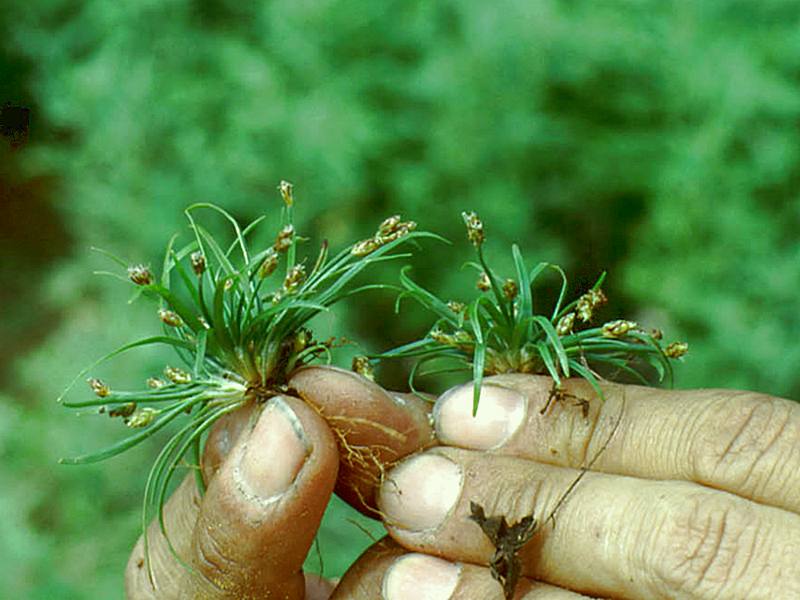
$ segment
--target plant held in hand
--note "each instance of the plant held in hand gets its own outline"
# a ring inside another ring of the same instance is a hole
[[[670,359],[681,358],[689,349],[685,343],[673,343],[663,347],[661,331],[643,329],[631,320],[614,320],[597,326],[593,322],[597,309],[607,301],[601,287],[605,274],[601,276],[592,288],[571,302],[565,302],[568,286],[567,276],[559,266],[543,262],[528,270],[517,244],[511,247],[516,277],[500,278],[486,261],[483,249],[485,235],[483,223],[474,212],[464,212],[463,216],[469,240],[476,249],[477,262],[467,263],[478,271],[477,289],[481,292],[468,303],[446,302],[413,281],[405,268],[401,274],[402,292],[397,301],[411,296],[438,317],[433,326],[424,338],[380,354],[372,358],[416,358],[410,377],[412,389],[417,375],[464,369],[471,371],[474,382],[473,413],[478,409],[481,383],[485,376],[512,372],[549,375],[553,380],[551,399],[564,397],[561,380],[575,375],[585,378],[602,398],[599,372],[626,374],[646,384],[643,366],[652,366],[660,380],[673,377]],[[548,269],[556,271],[563,281],[555,305],[547,314],[535,314],[533,300],[533,287],[538,277]],[[456,364],[437,367],[425,372],[420,368],[433,361],[440,365],[443,360]]]
[[[135,432],[113,445],[97,452],[60,461],[69,465],[100,461],[128,450],[171,424],[181,422],[158,455],[146,480],[142,526],[147,547],[147,523],[156,515],[164,530],[163,507],[173,473],[187,462],[194,465],[199,487],[204,488],[199,466],[204,435],[219,418],[249,403],[265,404],[271,397],[288,392],[287,383],[294,370],[322,357],[329,357],[334,340],[318,341],[307,326],[311,319],[348,295],[387,286],[372,283],[353,288],[351,282],[371,264],[410,257],[408,253],[395,251],[410,239],[439,236],[415,231],[416,223],[401,221],[399,215],[385,220],[372,238],[355,244],[330,258],[326,241],[311,264],[297,260],[297,246],[301,240],[295,232],[292,215],[294,200],[291,183],[282,182],[279,188],[283,199],[282,225],[272,245],[253,252],[247,238],[265,217],[260,217],[243,229],[229,213],[214,204],[196,203],[185,210],[195,240],[176,250],[174,236],[167,246],[160,278],[144,265],[129,266],[116,257],[139,294],[159,302],[158,314],[164,333],[129,343],[104,357],[78,375],[72,385],[101,362],[132,349],[152,345],[172,346],[183,366],[166,366],[162,377],[151,377],[143,389],[130,391],[116,390],[94,377],[87,381],[96,398],[72,402],[60,400],[69,408],[93,408],[121,420]],[[223,245],[194,218],[199,210],[215,212],[232,225],[233,241]]]

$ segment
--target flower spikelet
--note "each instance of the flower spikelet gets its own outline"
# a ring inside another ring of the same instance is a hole
[[[616,320],[604,324],[602,328],[602,333],[604,337],[611,338],[619,338],[634,330],[638,330],[638,324],[632,321],[624,320]]]
[[[664,352],[667,357],[675,359],[680,358],[685,355],[688,351],[688,344],[684,342],[671,342],[664,350]]]
[[[468,239],[476,248],[481,246],[485,240],[484,228],[482,222],[476,213],[473,211],[466,212],[462,212],[462,217],[466,226]]]
[[[608,300],[602,290],[598,289],[594,290],[591,290],[583,295],[578,299],[576,308],[577,314],[581,321],[585,322],[589,322],[592,318],[594,311],[605,303]]]

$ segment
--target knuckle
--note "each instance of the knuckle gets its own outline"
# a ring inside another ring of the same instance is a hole
[[[691,443],[690,452],[696,479],[701,482],[719,482],[744,492],[757,495],[768,486],[771,476],[789,461],[797,459],[797,447],[800,440],[800,414],[787,401],[761,394],[741,392],[737,393],[727,393],[715,402],[709,403],[699,421],[699,428]]]
[[[757,536],[758,523],[755,514],[734,497],[702,492],[689,496],[670,511],[655,543],[654,562],[653,567],[657,586],[666,597],[724,597],[727,589],[739,579],[744,572],[754,568],[751,563]]]
[[[193,558],[200,580],[196,582],[198,587],[213,590],[218,592],[231,587],[230,576],[238,571],[234,562],[223,549],[227,545],[215,536],[215,528],[202,526],[200,523],[193,540],[194,551]]]
[[[625,416],[622,405],[616,397],[610,397],[603,401],[597,398],[593,401],[586,412],[582,417],[581,422],[575,421],[575,441],[580,444],[580,450],[576,453],[579,460],[574,466],[584,466],[598,458],[602,458],[603,452],[610,442]]]

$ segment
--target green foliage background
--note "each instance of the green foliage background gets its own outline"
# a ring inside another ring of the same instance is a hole
[[[577,292],[608,268],[609,317],[630,316],[691,342],[691,354],[678,370],[678,386],[735,386],[800,399],[800,245],[796,234],[800,225],[800,5],[792,0],[631,0],[576,2],[549,0],[360,2],[353,0],[232,2],[227,0],[104,1],[34,0],[5,7],[0,64],[0,100],[32,107],[30,142],[18,150],[0,149],[0,278],[0,383],[0,512],[4,517],[0,564],[6,595],[16,598],[121,598],[122,566],[137,534],[140,493],[155,446],[92,468],[57,467],[56,459],[113,441],[121,432],[104,419],[74,416],[53,404],[58,392],[82,366],[121,343],[157,329],[152,306],[126,304],[129,290],[90,273],[108,265],[88,249],[93,245],[154,265],[169,234],[186,230],[181,211],[191,201],[214,200],[245,220],[279,208],[275,186],[282,177],[295,182],[302,231],[337,247],[371,233],[380,218],[398,212],[458,242],[451,248],[429,248],[416,259],[415,279],[456,299],[472,287],[459,211],[474,208],[485,218],[491,257],[510,268],[510,242],[519,242],[527,259],[559,262],[571,275]],[[410,307],[394,319],[391,298],[371,296],[352,304],[330,327],[378,350],[421,334],[427,319]],[[320,541],[328,575],[342,571],[331,550],[348,544],[354,554],[370,540],[336,513]],[[161,369],[165,356],[141,354],[108,366],[99,374],[120,387]],[[404,374],[384,372],[384,381],[400,387]]]

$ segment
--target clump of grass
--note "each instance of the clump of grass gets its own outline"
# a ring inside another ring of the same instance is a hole
[[[159,278],[145,265],[131,265],[113,256],[125,274],[114,274],[135,287],[138,294],[159,303],[154,315],[160,321],[163,333],[129,343],[111,352],[80,373],[59,399],[67,408],[92,409],[120,419],[134,432],[110,447],[60,462],[67,464],[92,463],[113,457],[139,444],[166,427],[182,421],[158,455],[147,478],[143,500],[142,525],[147,548],[147,524],[155,516],[164,530],[163,507],[173,475],[184,464],[195,470],[198,486],[204,490],[200,464],[204,435],[219,418],[249,403],[263,404],[276,395],[287,393],[287,383],[295,369],[319,359],[329,359],[334,340],[317,340],[306,324],[313,318],[347,296],[388,286],[368,283],[354,288],[350,283],[370,265],[410,257],[409,253],[396,251],[410,240],[438,235],[415,231],[416,224],[395,216],[385,220],[374,235],[331,256],[325,241],[313,261],[298,260],[298,244],[305,240],[297,235],[293,222],[294,197],[291,184],[284,182],[278,187],[283,201],[281,226],[271,247],[252,249],[249,238],[264,216],[243,227],[221,207],[206,203],[192,204],[185,211],[194,240],[177,249],[175,235],[167,246]],[[87,379],[94,398],[78,401],[63,401],[66,392],[100,363],[135,348],[156,345],[174,348],[180,366],[166,365],[162,375],[151,377],[140,390],[118,390],[94,377]],[[233,239],[224,245],[195,219],[199,211],[215,213],[231,225]]]
[[[597,311],[607,300],[601,286],[605,277],[604,272],[592,288],[567,303],[568,280],[563,270],[557,265],[541,262],[531,269],[527,268],[517,244],[511,246],[515,272],[513,277],[503,279],[488,265],[483,249],[485,235],[483,223],[475,212],[464,212],[463,216],[469,240],[475,248],[478,262],[466,263],[478,271],[477,289],[480,293],[469,302],[446,301],[415,283],[404,268],[401,274],[402,292],[398,298],[398,305],[403,298],[413,298],[437,317],[426,337],[372,357],[379,360],[389,358],[411,358],[415,360],[409,379],[410,386],[414,390],[416,376],[463,370],[471,372],[474,381],[473,414],[478,410],[481,383],[485,376],[507,373],[547,374],[554,380],[550,399],[563,397],[562,380],[574,376],[584,377],[602,399],[603,393],[599,383],[602,373],[626,374],[647,385],[647,369],[655,370],[660,381],[673,379],[671,360],[681,358],[688,350],[688,345],[678,342],[662,345],[663,334],[658,330],[646,330],[633,321],[619,319],[595,325]],[[555,271],[561,279],[560,292],[553,308],[545,314],[534,313],[533,293],[536,281],[545,271]],[[427,372],[423,369],[427,363],[436,363]]]

